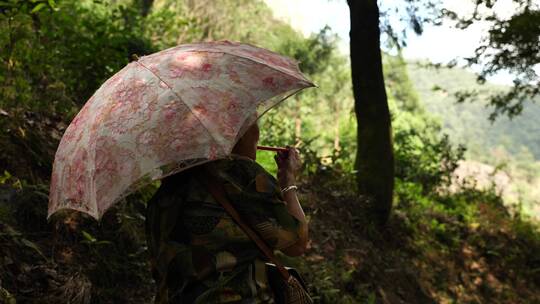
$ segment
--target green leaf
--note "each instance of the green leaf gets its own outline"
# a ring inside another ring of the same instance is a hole
[[[0,184],[4,184],[13,176],[6,170],[4,170],[4,174],[1,176],[0,177]]]
[[[92,235],[87,232],[83,230],[82,233],[82,234],[85,239],[86,240],[90,242],[95,242],[98,240],[92,236]]]
[[[33,14],[38,12],[45,7],[46,7],[46,4],[45,3],[41,3],[37,5],[31,10],[31,12],[29,13]]]
[[[22,244],[26,245],[25,246],[34,250],[42,257],[46,260],[48,260],[47,259],[40,249],[38,248],[36,244],[24,238],[21,238],[20,240]]]
[[[48,3],[51,8],[56,10],[57,9],[56,4],[57,3],[53,0],[48,0]]]

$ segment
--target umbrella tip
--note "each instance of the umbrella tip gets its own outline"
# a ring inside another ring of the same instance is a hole
[[[141,58],[136,54],[132,54],[132,56],[131,56],[133,61],[137,61]]]

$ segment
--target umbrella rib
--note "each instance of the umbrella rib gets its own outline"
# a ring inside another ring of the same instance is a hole
[[[152,74],[158,79],[165,84],[170,91],[177,97],[179,101],[185,104],[192,114],[200,123],[210,136],[216,144],[224,154],[227,154],[212,133],[208,129],[195,113],[193,111],[189,105],[185,102],[183,100],[172,88],[171,86],[158,75],[150,69],[143,64],[137,61],[134,62],[136,63],[142,67],[147,70]]]
[[[288,69],[280,68],[270,65],[269,64],[251,57],[230,52],[226,50],[213,50],[207,49],[209,50],[204,50],[205,52],[214,53],[223,53],[228,55],[237,57],[245,59],[264,66],[294,78],[299,78],[300,75],[300,79],[304,81],[312,86],[316,86],[303,75],[301,74],[295,75],[291,73]],[[277,54],[280,56],[282,55]]]

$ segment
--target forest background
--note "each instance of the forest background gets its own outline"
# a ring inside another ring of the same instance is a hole
[[[285,259],[305,272],[317,303],[530,303],[540,300],[540,261],[536,254],[540,248],[538,221],[540,213],[540,169],[539,104],[528,100],[522,114],[510,120],[501,116],[492,125],[488,119],[491,110],[485,108],[489,94],[507,88],[491,84],[477,85],[476,76],[464,69],[436,67],[425,61],[408,62],[398,53],[383,55],[385,81],[392,118],[396,167],[394,211],[388,226],[382,231],[373,225],[361,207],[367,202],[356,194],[354,183],[354,157],[357,144],[349,59],[338,50],[338,38],[329,27],[307,37],[275,17],[264,2],[255,0],[227,0],[205,1],[181,0],[131,0],[33,1],[7,0],[0,4],[0,303],[151,303],[153,287],[147,265],[144,235],[144,205],[159,184],[149,185],[108,213],[100,224],[76,213],[46,222],[48,185],[54,153],[65,128],[83,104],[104,81],[134,58],[186,42],[227,39],[251,43],[299,59],[301,69],[320,87],[304,91],[267,113],[261,121],[261,143],[271,145],[297,144],[305,158],[300,195],[311,222],[313,239],[304,259]],[[456,103],[456,94],[464,89],[479,89],[474,103]],[[270,172],[276,172],[271,153],[261,151],[257,158]]]

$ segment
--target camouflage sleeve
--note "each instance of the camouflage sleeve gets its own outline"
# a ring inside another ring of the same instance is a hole
[[[233,205],[250,226],[259,233],[269,246],[276,249],[282,249],[292,246],[299,238],[300,222],[288,212],[286,203],[283,199],[279,186],[275,178],[254,161],[237,161],[228,172],[224,187]]]
[[[184,278],[191,276],[196,272],[192,262],[192,249],[187,243],[188,238],[187,233],[179,221],[179,215],[181,214],[184,202],[184,197],[183,193],[187,191],[190,179],[188,174],[177,174],[162,181],[162,185],[151,200],[148,202],[146,214],[146,234],[152,274],[157,286],[155,303],[168,303],[169,291],[169,287],[173,290],[180,290]]]

